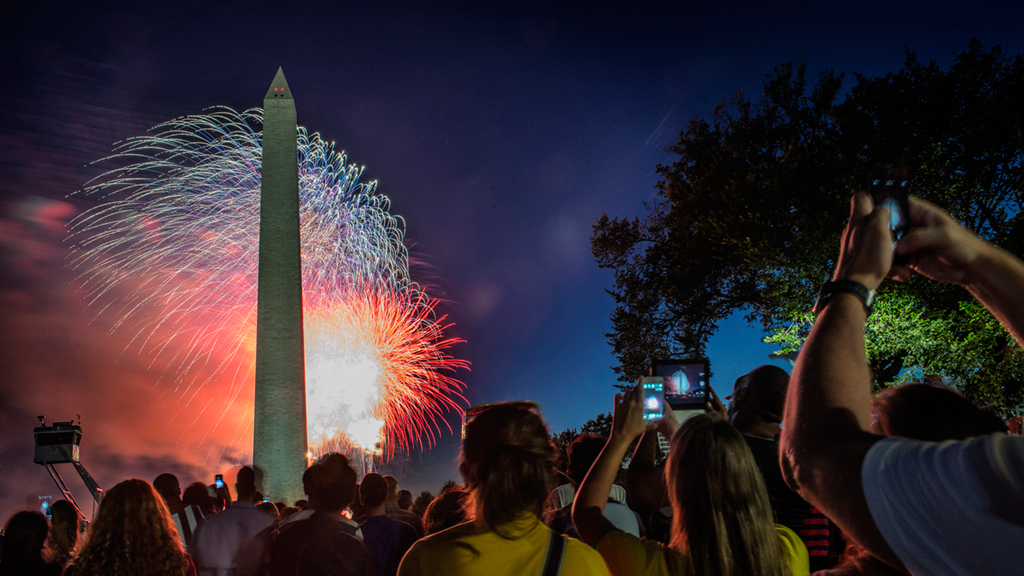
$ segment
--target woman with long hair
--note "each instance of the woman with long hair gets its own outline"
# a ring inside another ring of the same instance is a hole
[[[470,520],[419,540],[404,557],[399,568],[399,576],[459,575],[516,576],[523,574],[543,574],[606,575],[607,571],[600,556],[581,542],[556,534],[539,520],[554,482],[553,469],[555,453],[547,428],[534,403],[510,402],[467,410],[460,469],[468,494],[466,508]]]
[[[138,479],[130,479],[117,484],[106,493],[97,512],[75,554],[65,570],[65,576],[195,576],[195,568],[179,540],[175,524],[163,500],[148,482]]]
[[[66,500],[57,500],[48,509],[48,513],[51,519],[49,533],[47,540],[50,561],[59,564],[62,568],[69,561],[74,550],[79,536],[82,518],[78,511],[72,503]]]
[[[27,510],[15,513],[5,525],[2,539],[0,539],[0,576],[55,576],[61,573],[61,565],[44,561],[45,546],[48,529],[47,518],[37,510]]]
[[[672,440],[665,474],[669,500],[673,511],[671,537],[668,545],[642,539],[618,530],[602,515],[617,470],[631,442],[651,426],[643,417],[642,392],[640,386],[622,395],[616,395],[612,432],[604,449],[581,485],[574,502],[573,519],[583,540],[596,547],[613,575],[787,576],[809,573],[806,547],[794,532],[774,523],[766,488],[749,448],[737,430],[716,415],[700,414],[693,416],[680,427],[669,409],[656,427]]]

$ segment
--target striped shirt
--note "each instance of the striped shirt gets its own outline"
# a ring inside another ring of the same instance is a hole
[[[186,548],[188,543],[191,539],[196,527],[203,516],[201,509],[195,505],[187,505],[183,510],[172,514],[178,531],[179,539]]]

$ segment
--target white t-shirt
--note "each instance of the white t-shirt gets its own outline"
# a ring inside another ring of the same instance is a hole
[[[552,502],[555,508],[561,508],[574,501],[576,490],[572,484],[564,484],[554,489],[553,492]],[[610,494],[610,498],[622,504],[626,504],[626,493],[624,488],[619,485],[613,484]]]
[[[882,536],[911,573],[921,576],[1020,575],[1024,570],[1024,436],[998,434],[966,440],[936,443],[889,437],[874,444],[867,453],[861,471],[864,493],[870,512]]]

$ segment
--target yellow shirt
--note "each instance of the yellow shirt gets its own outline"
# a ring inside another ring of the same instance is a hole
[[[471,575],[496,576],[540,576],[549,543],[551,531],[532,514],[526,513],[506,527],[511,539],[505,539],[492,532],[480,532],[473,522],[464,523],[417,541],[403,558],[398,571],[398,576]],[[580,541],[562,536],[567,539],[561,571],[561,575],[607,576],[608,572],[600,555]]]
[[[614,576],[676,576],[690,574],[690,567],[685,557],[677,551],[669,548],[658,542],[641,539],[619,530],[611,530],[598,541],[597,549],[605,560],[609,571]],[[805,545],[793,531],[781,525],[775,526],[787,562],[794,576],[804,576],[809,574],[809,556]]]

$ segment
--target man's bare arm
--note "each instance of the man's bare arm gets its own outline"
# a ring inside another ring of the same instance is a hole
[[[864,496],[860,473],[865,454],[878,437],[868,433],[871,403],[870,377],[864,344],[864,324],[867,312],[862,301],[852,294],[837,294],[821,311],[797,359],[787,397],[780,455],[782,469],[788,484],[821,510],[868,551],[897,567],[902,566],[875,526]],[[867,194],[859,193],[852,200],[851,219],[844,232],[841,250],[833,280],[852,280],[874,290],[888,274],[892,263],[891,237],[887,225],[890,216],[887,210],[874,208]]]

